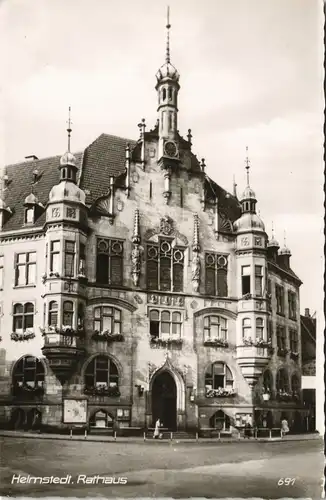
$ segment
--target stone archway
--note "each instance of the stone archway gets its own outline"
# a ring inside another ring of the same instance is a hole
[[[154,426],[157,419],[160,419],[162,426],[171,430],[176,430],[177,426],[177,387],[173,376],[168,371],[164,370],[157,374],[153,380],[152,389],[152,425]]]

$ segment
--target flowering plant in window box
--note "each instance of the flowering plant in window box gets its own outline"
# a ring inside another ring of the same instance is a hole
[[[68,325],[64,325],[60,327],[50,325],[44,328],[40,327],[40,330],[43,336],[54,333],[59,334],[66,336],[75,336],[80,337],[84,336],[84,327],[82,326],[78,326],[76,330],[72,328],[72,327]]]
[[[109,343],[114,342],[121,342],[125,339],[124,338],[122,334],[112,333],[107,330],[105,330],[101,332],[99,330],[95,330],[92,336],[92,339],[98,341],[105,341]]]
[[[50,277],[54,277],[59,278],[60,276],[59,272],[50,272],[49,275]]]
[[[231,388],[224,388],[220,387],[216,389],[206,389],[206,396],[207,398],[222,397],[232,397],[236,395],[236,393],[235,389]]]
[[[228,342],[224,339],[220,338],[215,338],[213,339],[208,339],[204,340],[204,346],[213,347],[223,347],[227,348],[229,346]]]
[[[85,394],[93,396],[101,396],[116,397],[120,396],[120,392],[118,387],[116,386],[111,387],[106,384],[102,384],[104,385],[94,386],[85,386],[84,391]]]
[[[290,353],[290,357],[294,360],[297,360],[299,356],[299,353],[295,351],[291,351]]]
[[[293,400],[298,401],[300,400],[300,396],[299,392],[295,391],[293,391],[292,396]]]
[[[14,342],[27,341],[34,338],[35,338],[35,334],[33,330],[25,330],[24,332],[18,333],[15,332],[11,333],[11,340],[16,341]]]
[[[43,383],[42,381],[38,381],[36,385],[35,384],[32,386],[25,382],[16,382],[13,386],[13,391],[14,395],[18,396],[21,395],[28,395],[28,394],[32,395],[39,396],[39,397],[44,395],[44,390]]]
[[[292,400],[292,394],[284,390],[279,390],[277,394],[278,399],[284,401],[288,401]]]
[[[45,284],[47,278],[47,274],[45,273],[43,273],[41,279],[42,277],[42,283]]]
[[[278,350],[278,355],[283,357],[286,356],[287,352],[288,354],[288,349],[279,347]]]
[[[250,337],[246,338],[244,338],[243,341],[244,346],[250,346],[263,348],[267,347],[270,348],[272,347],[272,343],[270,339],[267,341],[262,338],[258,337],[254,340]]]
[[[180,337],[176,338],[171,337],[167,338],[163,338],[152,336],[151,337],[151,341],[150,339],[151,344],[156,345],[165,346],[174,345],[178,345],[178,346],[182,345],[183,340]]]

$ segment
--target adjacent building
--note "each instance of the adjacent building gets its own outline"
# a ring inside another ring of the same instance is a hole
[[[91,427],[150,428],[159,417],[165,428],[183,430],[223,429],[228,432],[248,421],[261,427],[279,427],[281,419],[286,418],[298,429],[302,428],[307,411],[303,404],[301,390],[302,373],[299,296],[301,282],[291,268],[291,251],[267,235],[263,221],[256,213],[257,197],[250,184],[247,159],[247,184],[241,196],[229,193],[205,173],[205,160],[199,161],[194,152],[191,131],[184,138],[178,131],[179,73],[171,63],[168,37],[166,60],[156,74],[157,123],[148,131],[144,120],[139,124],[140,138],[133,140],[102,134],[82,152],[73,155],[70,147],[71,125],[68,126],[68,149],[63,156],[39,159],[34,156],[19,164],[7,166],[3,174],[0,207],[0,323],[2,342],[10,368],[1,377],[0,412],[2,425],[15,428],[87,426]]]
[[[303,401],[305,408],[309,411],[305,421],[307,431],[315,431],[317,427],[316,416],[316,391],[317,387],[316,370],[316,318],[310,314],[309,308],[305,308],[305,314],[301,316],[302,361],[302,387]]]

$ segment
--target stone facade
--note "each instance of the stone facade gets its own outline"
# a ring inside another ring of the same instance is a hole
[[[205,162],[199,162],[192,150],[191,131],[185,140],[177,130],[179,75],[168,59],[157,73],[158,123],[147,133],[144,120],[140,125],[140,139],[134,142],[103,134],[81,154],[70,154],[70,127],[68,152],[63,156],[7,167],[0,200],[1,223],[0,236],[3,281],[0,299],[0,322],[2,345],[11,364],[8,373],[1,376],[1,419],[3,425],[65,428],[74,425],[150,428],[160,418],[166,428],[182,430],[216,428],[231,430],[249,420],[259,425],[279,426],[281,418],[302,419],[304,412],[301,402],[301,360],[299,294],[300,281],[291,269],[288,249],[279,250],[276,240],[269,240],[262,221],[257,215],[255,194],[248,185],[240,200],[223,189],[205,174]],[[283,289],[283,311],[278,311],[276,285]],[[278,326],[284,327],[284,346],[279,346]],[[288,292],[294,297],[295,311],[289,311]],[[27,319],[28,308],[34,319]]]

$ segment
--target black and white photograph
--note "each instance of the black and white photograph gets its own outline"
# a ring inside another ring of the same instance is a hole
[[[4,0],[0,2],[0,281],[0,491],[1,497],[48,498],[324,498],[324,106],[324,4],[323,0]]]

